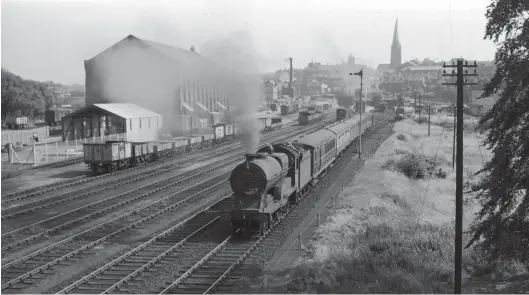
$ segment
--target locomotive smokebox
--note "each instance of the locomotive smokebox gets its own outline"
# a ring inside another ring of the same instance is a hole
[[[283,161],[287,164],[288,160],[285,154],[277,154],[258,153],[254,154],[245,154],[246,161],[235,167],[230,176],[230,184],[233,191],[237,197],[241,197],[249,201],[254,198],[256,201],[260,200],[261,196],[266,193],[279,181],[285,176],[288,170],[288,166],[283,167]]]

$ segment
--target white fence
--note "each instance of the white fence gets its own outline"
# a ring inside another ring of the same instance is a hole
[[[18,151],[12,150],[12,157],[9,159],[7,155],[2,157],[4,161],[9,161],[12,163],[29,164],[40,165],[75,158],[83,157],[83,143],[91,143],[123,140],[126,136],[122,133],[119,134],[114,134],[100,137],[96,137],[64,141],[32,142],[31,145]],[[7,160],[3,158],[7,156]]]

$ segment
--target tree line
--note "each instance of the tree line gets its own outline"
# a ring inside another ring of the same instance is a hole
[[[51,107],[57,99],[57,96],[52,91],[48,89],[48,85],[45,83],[24,79],[2,68],[1,73],[1,111],[2,119],[9,115],[33,117],[42,116],[47,108]]]

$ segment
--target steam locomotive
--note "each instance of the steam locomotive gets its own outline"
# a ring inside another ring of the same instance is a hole
[[[229,180],[233,193],[231,200],[233,205],[230,210],[222,213],[230,216],[232,230],[235,234],[240,228],[247,233],[257,229],[262,234],[277,220],[285,213],[291,204],[298,202],[325,172],[331,167],[334,162],[354,141],[359,135],[364,133],[372,127],[373,117],[369,120],[363,120],[360,131],[359,116],[355,116],[331,124],[320,130],[293,138],[290,141],[262,147],[254,154],[247,154],[245,162],[241,163],[233,169]]]

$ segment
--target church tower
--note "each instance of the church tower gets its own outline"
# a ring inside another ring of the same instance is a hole
[[[401,65],[401,47],[398,36],[398,20],[397,18],[395,25],[393,37],[393,42],[391,48],[391,54],[390,67],[391,69],[395,69],[399,66]]]

